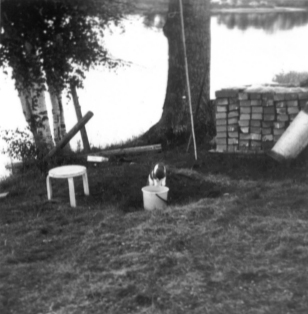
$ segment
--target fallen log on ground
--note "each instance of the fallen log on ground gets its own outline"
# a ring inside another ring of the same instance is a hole
[[[101,156],[106,157],[123,155],[128,154],[136,154],[148,152],[160,152],[162,149],[161,144],[157,144],[155,145],[143,146],[126,148],[122,148],[110,150],[103,150],[98,152],[92,153],[91,154],[92,158],[95,156]],[[21,162],[15,162],[11,164],[13,165],[7,165],[6,168],[10,170],[18,170],[23,167],[23,163]],[[87,154],[83,154],[79,156],[75,155],[74,158],[77,159],[81,158],[80,159],[81,162],[86,160],[90,156]],[[107,161],[104,157],[101,161]],[[49,154],[53,151],[52,149]],[[92,161],[96,161],[94,160],[89,160]]]
[[[91,155],[102,156],[123,155],[126,154],[135,154],[142,153],[146,152],[157,151],[157,152],[162,150],[161,144],[155,144],[157,145],[152,145],[135,147],[121,148],[110,150],[103,150],[98,152],[92,153],[91,154]]]

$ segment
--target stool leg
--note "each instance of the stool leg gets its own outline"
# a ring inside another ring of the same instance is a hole
[[[52,196],[52,186],[51,184],[49,174],[46,179],[47,190],[47,194],[48,200],[51,200]]]
[[[89,188],[88,179],[87,172],[85,172],[82,176],[83,180],[83,184],[84,190],[85,195],[89,195]]]
[[[74,179],[72,178],[68,178],[69,189],[70,203],[71,207],[76,207],[75,191],[74,184]]]

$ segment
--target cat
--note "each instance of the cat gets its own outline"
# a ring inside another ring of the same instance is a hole
[[[166,179],[167,175],[166,172],[166,168],[164,164],[160,162],[156,164],[151,171],[148,177],[148,182],[147,182],[149,186],[166,186]]]

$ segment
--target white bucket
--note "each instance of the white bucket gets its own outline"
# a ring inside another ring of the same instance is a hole
[[[305,107],[305,109],[300,111],[299,113],[279,139],[269,154],[274,158],[278,160],[278,161],[290,159],[295,159],[303,149],[307,146],[308,142],[308,107]]]
[[[168,187],[160,186],[147,186],[142,188],[144,209],[146,210],[165,209],[167,206],[167,200],[169,188]]]

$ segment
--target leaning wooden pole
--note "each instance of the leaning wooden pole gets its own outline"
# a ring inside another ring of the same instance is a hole
[[[82,127],[84,127],[87,122],[93,117],[93,113],[90,111],[79,121],[75,125],[63,138],[44,158],[44,160],[46,160],[51,157],[53,156],[59,151],[79,132]]]
[[[81,108],[80,106],[78,98],[75,84],[72,81],[70,84],[73,101],[78,123],[82,118]],[[84,128],[83,126],[80,130],[82,140],[84,149],[84,150],[87,154],[90,150],[90,147],[88,138],[86,130],[85,126]]]
[[[186,49],[185,30],[184,24],[183,5],[182,0],[179,0],[180,8],[181,27],[182,31],[183,48],[184,52],[185,67],[186,77],[187,90],[189,106],[190,110],[191,124],[192,132],[194,147],[195,160],[197,160],[197,150],[195,134],[194,127],[194,122],[192,106],[191,94],[190,85],[189,74],[188,67],[187,54]]]

